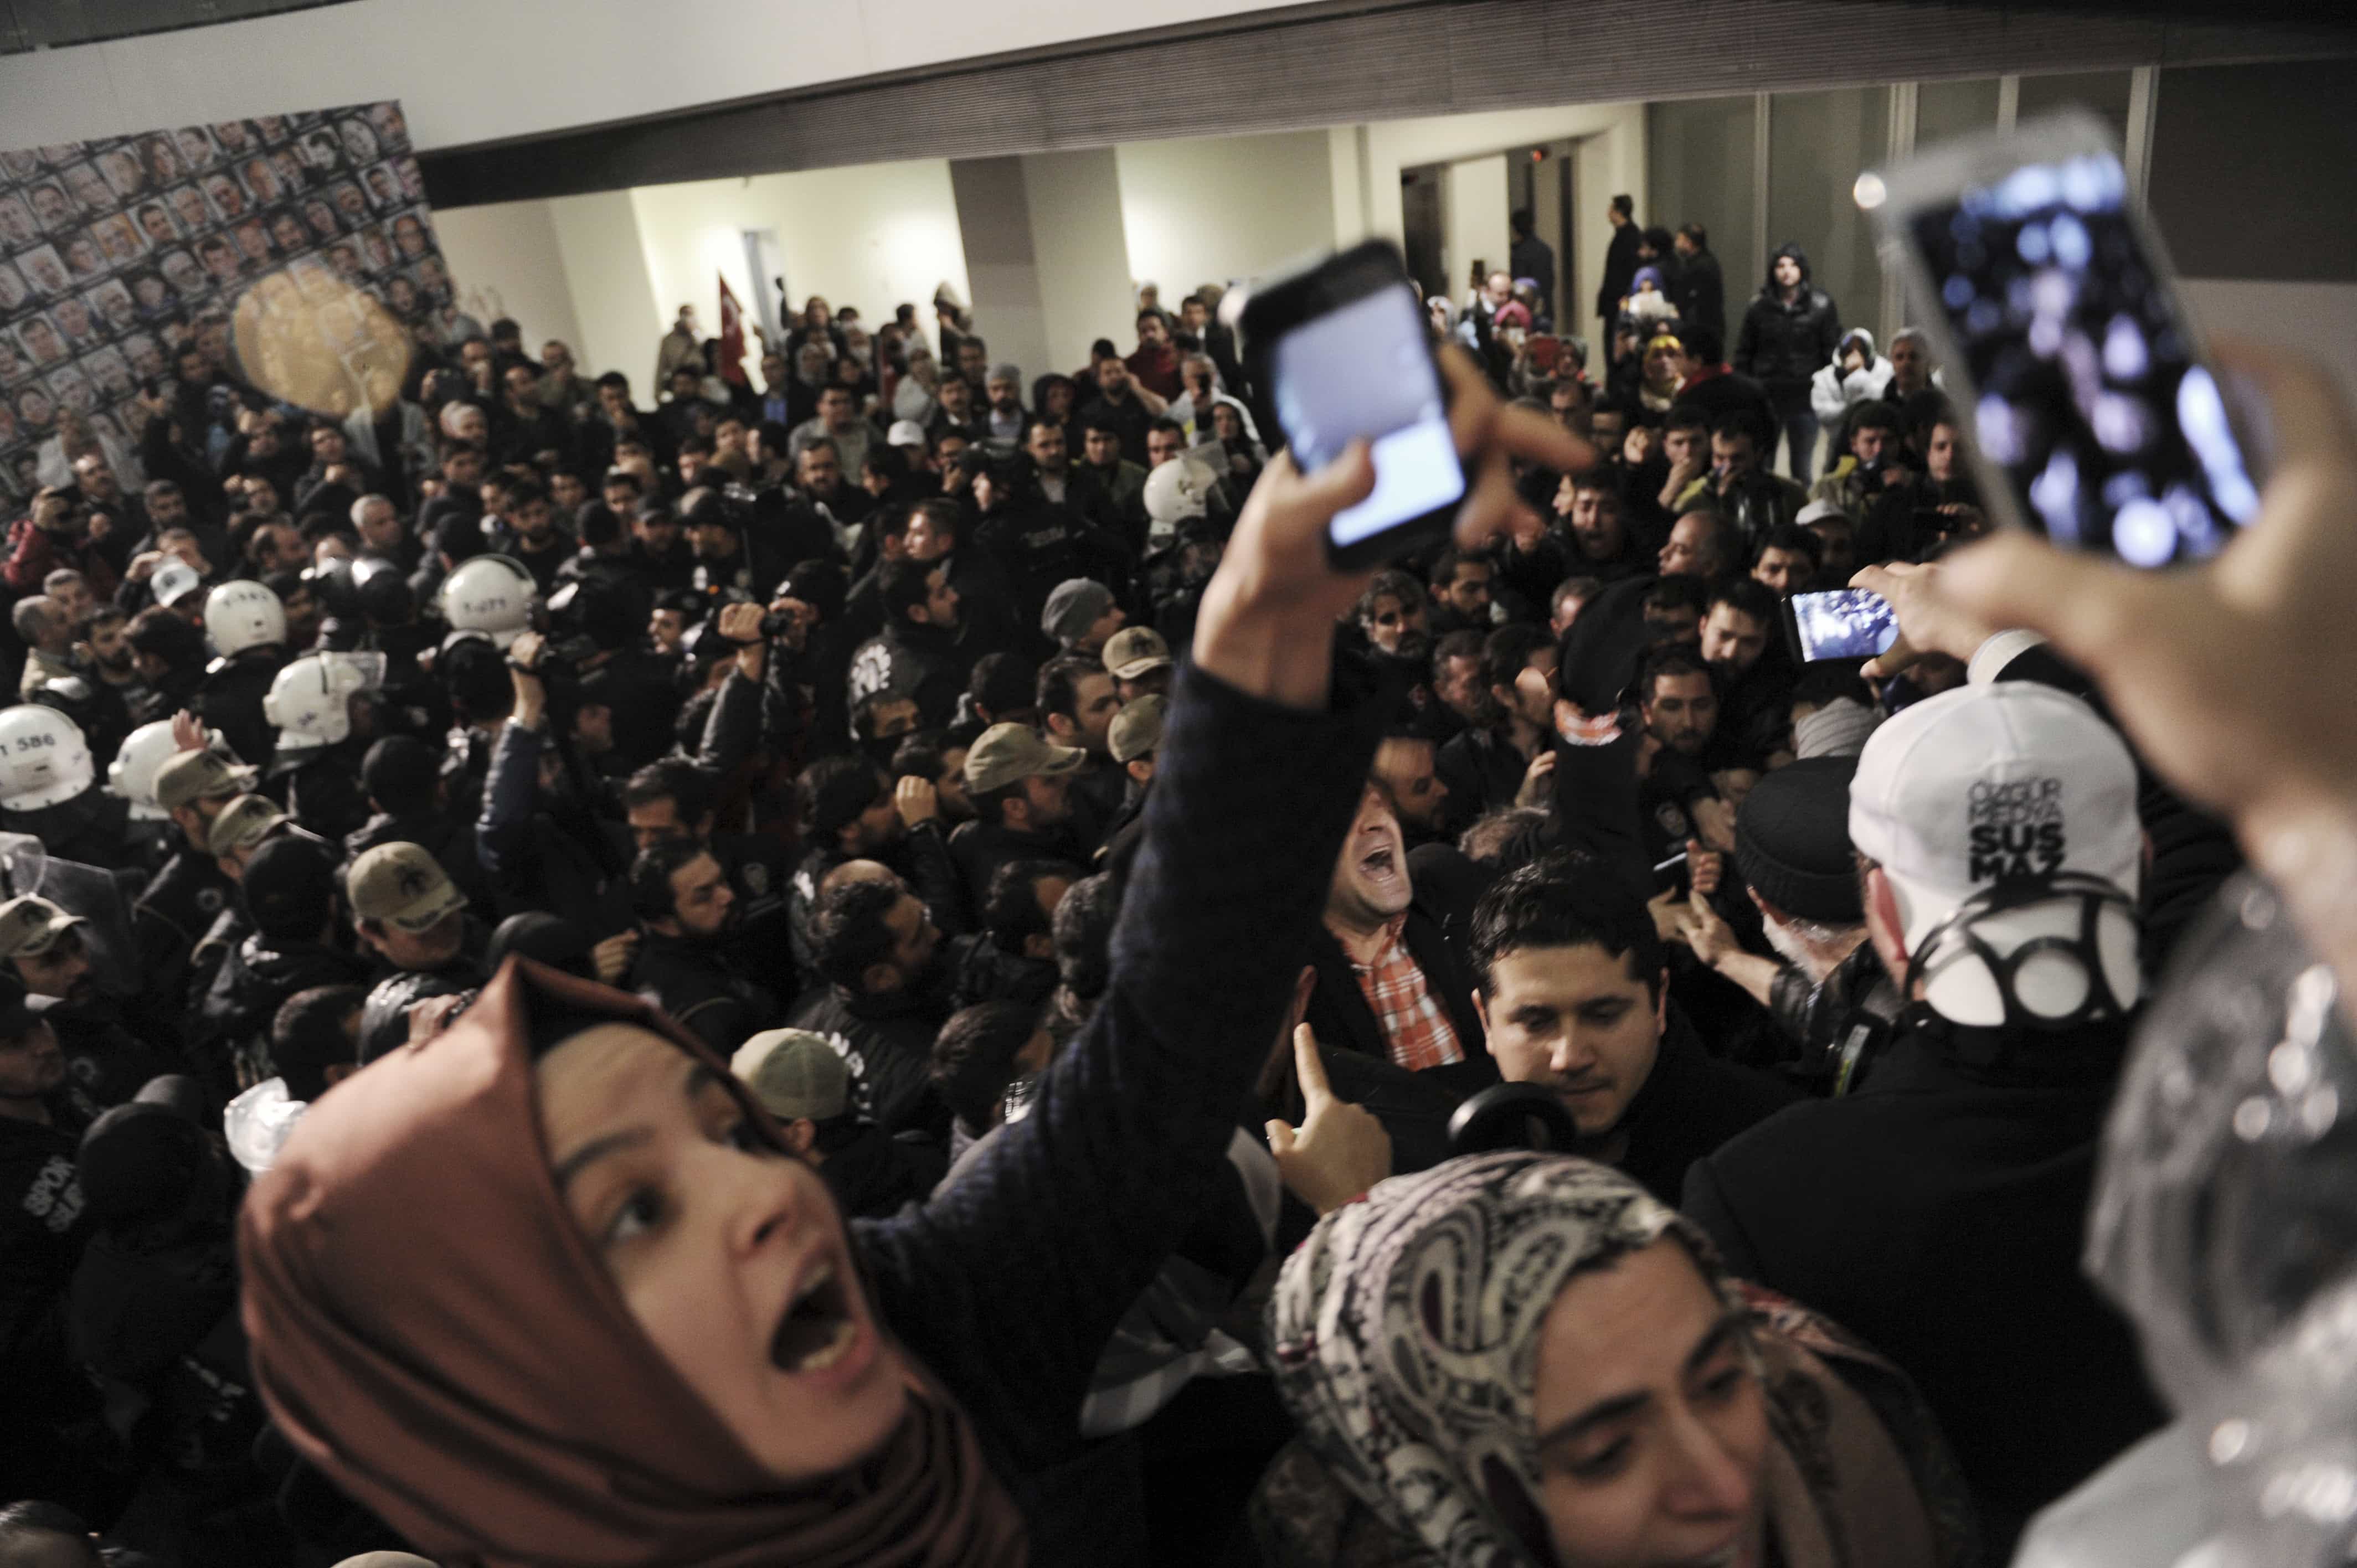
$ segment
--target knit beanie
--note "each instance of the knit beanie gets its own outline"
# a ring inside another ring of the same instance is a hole
[[[1735,858],[1741,875],[1760,898],[1788,915],[1834,925],[1856,925],[1863,919],[1848,826],[1849,786],[1857,764],[1854,757],[1829,757],[1792,763],[1765,775],[1745,799],[1737,814]]]
[[[1839,698],[1794,721],[1793,729],[1795,756],[1802,759],[1857,757],[1879,722],[1879,716],[1871,709],[1851,698]]]
[[[1041,624],[1043,632],[1066,646],[1073,645],[1115,603],[1111,590],[1089,578],[1072,578],[1060,583],[1046,599]]]

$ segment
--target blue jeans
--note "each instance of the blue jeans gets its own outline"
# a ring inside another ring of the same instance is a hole
[[[1811,463],[1819,431],[1819,423],[1805,392],[1797,403],[1778,404],[1774,412],[1787,456],[1784,472],[1791,478],[1807,487],[1813,480]],[[1762,468],[1769,467],[1774,453],[1762,454]]]

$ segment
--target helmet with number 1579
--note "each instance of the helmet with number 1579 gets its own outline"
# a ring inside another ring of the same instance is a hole
[[[439,598],[444,618],[451,631],[479,635],[503,650],[528,628],[538,585],[525,566],[505,555],[489,554],[474,556],[457,565],[443,582]]]
[[[60,804],[81,794],[95,781],[94,762],[85,736],[70,717],[53,707],[25,703],[0,711],[0,809],[24,812]]]

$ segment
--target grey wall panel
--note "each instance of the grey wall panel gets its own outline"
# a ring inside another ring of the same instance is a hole
[[[77,45],[241,20],[350,2],[346,0],[0,0],[0,55]]]
[[[1407,0],[1395,5],[1320,5],[1226,19],[1194,29],[1096,41],[901,78],[866,81],[523,142],[443,151],[422,157],[430,199],[441,208],[664,182],[923,156],[974,157],[1544,104],[1700,96],[1907,80],[2357,53],[2357,5],[2315,8],[2248,0],[2230,11],[2211,0],[2143,5],[2136,13],[2045,0],[1935,0],[1901,4],[1844,0],[1683,0],[1672,10],[1628,0]]]
[[[2187,276],[2348,283],[2357,280],[2357,121],[2349,111],[2357,99],[2357,61],[2347,59],[2183,69],[2163,72],[2158,88],[2148,203],[2179,271]]]

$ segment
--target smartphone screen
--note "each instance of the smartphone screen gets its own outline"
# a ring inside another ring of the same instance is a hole
[[[1908,212],[1903,220],[1969,374],[1975,439],[1984,456],[2007,477],[2027,524],[2063,545],[2110,553],[2135,566],[2152,567],[2213,555],[2257,511],[2258,495],[2214,380],[2204,367],[2168,277],[2128,208],[2127,178],[2115,154],[2090,150],[2023,165]]]
[[[1899,628],[1888,600],[1867,589],[1847,589],[1794,594],[1790,600],[1803,660],[1874,657],[1889,650]]]
[[[1377,479],[1367,499],[1336,515],[1329,526],[1333,544],[1343,548],[1461,500],[1465,486],[1420,306],[1407,287],[1384,287],[1339,305],[1290,328],[1272,345],[1273,389],[1278,417],[1303,471],[1313,471],[1338,457],[1354,438],[1369,439]]]

